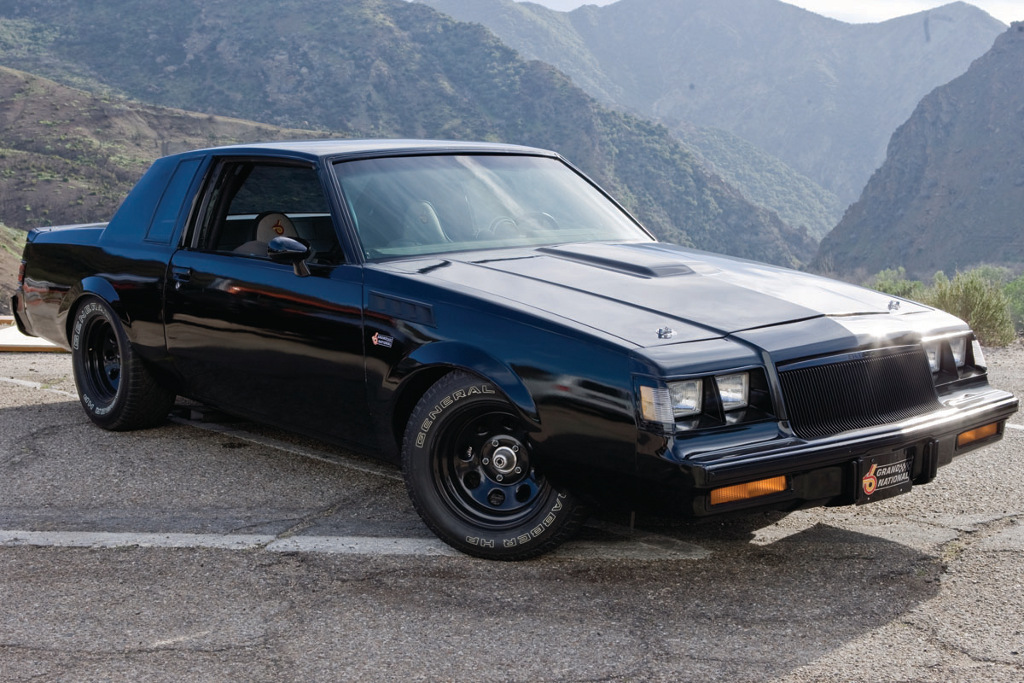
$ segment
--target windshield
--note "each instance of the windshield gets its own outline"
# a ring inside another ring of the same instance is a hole
[[[603,194],[560,160],[544,157],[497,155],[443,155],[378,158],[335,163],[335,170],[367,259],[374,259],[469,250],[600,241],[653,241],[650,236]]]

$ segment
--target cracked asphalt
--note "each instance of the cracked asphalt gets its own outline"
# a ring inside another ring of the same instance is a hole
[[[491,563],[442,551],[414,513],[396,470],[330,446],[242,423],[173,421],[161,428],[128,434],[105,433],[90,424],[75,399],[69,357],[63,354],[0,354],[0,681],[413,680],[534,681],[1022,681],[1024,672],[1024,429],[1009,429],[1002,443],[963,457],[941,470],[936,481],[902,496],[863,507],[764,515],[693,525],[640,516],[631,532],[628,519],[597,516],[576,544],[537,560],[517,564]],[[1024,347],[988,351],[993,383],[1024,396]]]

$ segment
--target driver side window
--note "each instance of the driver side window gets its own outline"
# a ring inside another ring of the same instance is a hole
[[[241,257],[267,259],[267,245],[275,236],[284,236],[299,240],[311,248],[310,264],[336,265],[344,262],[327,201],[314,168],[310,166],[247,160],[225,160],[218,165],[214,178],[207,191],[196,249],[237,255]]]

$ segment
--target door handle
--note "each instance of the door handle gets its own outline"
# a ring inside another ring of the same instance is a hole
[[[192,273],[192,269],[188,267],[172,267],[171,272],[171,276],[174,283],[175,289],[180,289],[183,283],[188,283],[191,279]]]

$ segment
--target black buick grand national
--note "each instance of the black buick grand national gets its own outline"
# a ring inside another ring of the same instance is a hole
[[[178,395],[245,417],[379,454],[401,465],[411,499],[427,525],[450,546],[489,559],[522,559],[553,549],[580,527],[588,504],[652,507],[684,516],[705,516],[741,510],[869,503],[927,483],[956,456],[999,439],[1018,400],[988,384],[982,348],[963,321],[923,305],[826,279],[658,242],[610,197],[555,153],[505,145],[407,141],[318,141],[238,146],[190,152],[160,159],[147,172],[109,223],[36,229],[30,234],[13,306],[21,330],[70,348],[81,404],[95,424],[113,430],[143,428],[164,420]]]

